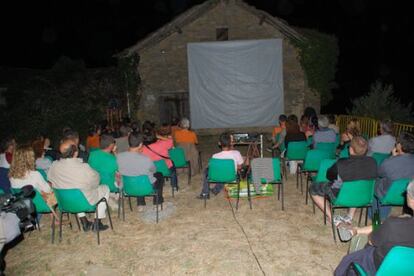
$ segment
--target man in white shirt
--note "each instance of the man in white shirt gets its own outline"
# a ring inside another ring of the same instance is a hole
[[[233,149],[232,142],[233,142],[232,135],[228,133],[224,133],[220,135],[219,142],[220,147],[221,145],[222,151],[213,155],[212,158],[221,159],[230,159],[234,160],[235,167],[236,171],[241,169],[244,162],[243,158],[239,151]],[[208,170],[207,167],[203,180],[203,187],[201,193],[197,198],[200,199],[209,198]],[[217,183],[212,190],[212,194],[217,195],[223,188],[225,183]]]

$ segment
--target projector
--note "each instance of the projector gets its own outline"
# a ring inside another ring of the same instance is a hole
[[[258,133],[234,133],[233,135],[233,139],[235,143],[252,142],[258,142],[260,137]]]

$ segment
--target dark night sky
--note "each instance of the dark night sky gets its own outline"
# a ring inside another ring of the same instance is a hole
[[[111,55],[133,44],[141,38],[165,24],[182,11],[203,0],[152,0],[143,1],[107,0],[60,0],[26,1],[16,0],[14,1],[1,1],[0,6],[2,13],[0,20],[2,50],[0,54],[0,66],[39,68],[50,68],[60,55],[65,55],[75,59],[83,59],[89,67],[109,66],[113,62]],[[409,1],[327,0],[247,0],[248,3],[286,20],[290,25],[315,29],[336,35],[339,39],[340,55],[336,80],[338,87],[334,92],[334,100],[325,111],[334,111],[350,98],[360,95],[369,90],[369,85],[377,79],[393,84],[397,95],[405,102],[414,100],[411,91],[414,87],[413,79],[411,75],[412,54],[414,29]]]

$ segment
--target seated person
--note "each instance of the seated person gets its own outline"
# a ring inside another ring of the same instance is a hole
[[[392,157],[385,159],[379,168],[378,173],[379,179],[377,179],[375,190],[376,195],[380,197],[380,198],[384,197],[391,185],[395,180],[407,178],[411,179],[414,178],[414,135],[406,132],[402,132],[399,136],[395,147],[392,152]],[[387,216],[390,210],[390,207],[382,207],[381,211],[381,215]],[[375,209],[376,205],[374,202],[373,206]]]
[[[86,141],[86,150],[90,151],[92,150],[99,149],[100,147],[100,137],[101,131],[100,127],[96,126],[92,126],[89,130],[88,135]]]
[[[369,140],[368,147],[368,156],[370,156],[374,153],[379,153],[390,154],[393,149],[395,145],[395,138],[392,134],[393,129],[393,125],[391,121],[387,120],[388,121],[381,121],[380,124],[380,135],[372,138]]]
[[[273,145],[271,148],[273,157],[275,155],[274,151],[283,143],[286,135],[286,126],[287,116],[283,114],[282,113],[279,117],[279,125],[274,128],[272,132],[272,137]]]
[[[87,163],[88,161],[88,153],[83,145],[80,144],[79,133],[69,128],[65,128],[63,132],[63,138],[61,142],[63,143],[68,141],[72,141],[78,148],[78,157],[82,159],[83,162]]]
[[[142,153],[143,147],[143,134],[136,132],[132,132],[128,138],[129,146],[129,150],[121,153],[117,155],[117,161],[119,169],[119,174],[127,176],[134,176],[147,175],[150,181],[153,185],[158,194],[159,200],[159,204],[163,203],[163,191],[164,179],[161,173],[156,172],[156,168],[152,160],[148,157]],[[143,207],[145,204],[145,197],[138,197],[138,206],[139,211],[143,211]],[[153,203],[156,204],[155,197]]]
[[[221,159],[230,159],[234,160],[236,172],[241,169],[244,162],[243,158],[239,151],[233,149],[233,138],[231,134],[227,133],[220,134],[219,143],[220,148],[221,147],[222,151],[213,155],[212,158]],[[209,194],[208,173],[208,168],[206,168],[203,180],[203,186],[200,195],[196,198],[200,199],[209,198]],[[223,189],[225,183],[217,183],[212,190],[213,194],[216,195]]]
[[[365,156],[367,149],[367,142],[363,137],[357,136],[352,139],[349,150],[350,154],[350,158],[340,158],[327,172],[327,179],[331,182],[322,184],[316,183],[312,183],[310,190],[311,197],[319,209],[320,208],[323,212],[324,206],[324,199],[325,195],[333,199],[337,196],[341,187],[342,183],[346,181],[363,180],[375,179],[377,176],[377,167],[376,162],[373,158]],[[342,221],[349,223],[351,223],[355,212],[355,208],[350,208],[348,213],[345,217],[335,216],[334,221],[335,225],[337,225]],[[327,217],[331,220],[331,213],[327,207]]]
[[[119,137],[115,139],[116,143],[117,153],[120,153],[128,151],[129,146],[128,143],[128,136],[132,131],[132,129],[125,124],[123,123],[119,129],[120,137]]]
[[[336,134],[340,133],[339,132],[339,128],[336,124],[336,120],[335,115],[331,114],[329,115],[328,116],[329,123],[328,128],[329,128],[335,131]]]
[[[76,143],[71,140],[67,140],[60,145],[61,159],[53,162],[48,172],[48,179],[56,189],[80,189],[90,204],[95,204],[104,197],[107,201],[109,197],[109,188],[105,185],[100,185],[100,178],[98,173],[89,166],[89,164],[83,162],[78,156],[79,151]],[[98,228],[101,231],[108,229],[108,225],[102,224],[101,219],[105,218],[106,214],[106,204],[102,202],[98,204],[97,209],[98,216],[93,225],[89,222],[84,213],[79,213],[78,216],[80,218],[82,225],[84,231],[89,231],[92,225],[92,230],[97,232]]]
[[[8,169],[10,168],[10,165],[12,161],[13,152],[16,145],[15,139],[13,138],[8,138],[3,141],[1,147],[2,147],[0,150],[0,167]]]
[[[304,133],[300,130],[300,128],[298,124],[298,119],[296,115],[291,115],[287,118],[286,127],[286,135],[284,141],[286,149],[288,148],[288,144],[289,142],[306,141],[306,137]]]
[[[356,119],[351,119],[347,125],[346,130],[341,134],[340,145],[340,149],[343,149],[347,143],[348,144],[349,144],[353,137],[360,136],[361,134],[359,121]]]
[[[36,169],[40,169],[45,171],[47,174],[47,172],[50,167],[52,163],[52,161],[48,158],[45,157],[45,148],[44,143],[45,145],[45,140],[37,140],[32,143],[32,145],[35,156],[35,161]]]
[[[190,126],[190,122],[187,118],[183,118],[180,122],[180,128],[175,131],[175,135],[174,137],[176,145],[184,149],[185,154],[186,158],[190,162],[192,170],[191,171],[193,175],[196,173],[196,169],[199,163],[199,152],[196,146],[198,143],[197,134],[193,131],[189,130]]]
[[[336,269],[334,275],[339,276],[348,275],[349,267],[354,262],[360,265],[367,273],[367,275],[375,275],[383,260],[392,247],[399,246],[414,247],[414,221],[412,217],[408,215],[404,215],[399,217],[391,217],[386,219],[382,225],[380,225],[378,229],[373,230],[372,226],[368,226],[361,228],[355,227],[345,224],[340,224],[338,230],[341,240],[345,241],[357,234],[364,234],[369,235],[368,242],[364,249],[356,251],[344,257]],[[407,204],[411,210],[414,210],[414,182],[413,180],[408,184],[406,196]]]
[[[169,149],[174,148],[173,138],[169,135],[171,134],[171,130],[169,126],[162,126],[157,130],[156,135],[156,141],[150,144],[144,143],[144,147],[142,149],[142,153],[150,158],[151,160],[156,161],[163,159],[166,163],[171,172],[171,184],[178,192],[178,181],[175,167],[173,163],[169,157]]]
[[[318,130],[316,130],[313,136],[313,148],[317,148],[317,144],[320,143],[335,143],[336,141],[336,134],[334,130],[330,128],[328,128],[329,124],[329,121],[327,117],[323,115],[321,115],[318,120]]]
[[[48,194],[53,192],[49,185],[44,179],[42,175],[35,169],[35,155],[33,150],[31,146],[27,145],[18,146],[14,152],[13,159],[10,167],[9,174],[11,186],[13,188],[17,188],[19,189],[27,185],[31,185],[40,192],[48,193]]]
[[[91,168],[98,172],[101,176],[104,175],[113,175],[115,179],[116,172],[118,171],[118,167],[116,159],[114,153],[116,149],[115,140],[112,135],[108,134],[102,134],[100,138],[100,149],[95,150],[90,153],[88,162]]]

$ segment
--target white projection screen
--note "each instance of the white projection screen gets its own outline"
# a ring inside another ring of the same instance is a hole
[[[221,42],[189,43],[187,46],[189,81],[190,113],[192,128],[196,129],[207,128],[226,128],[249,127],[271,126],[277,123],[278,116],[284,112],[282,45],[282,39],[270,39],[264,40],[229,41]]]

